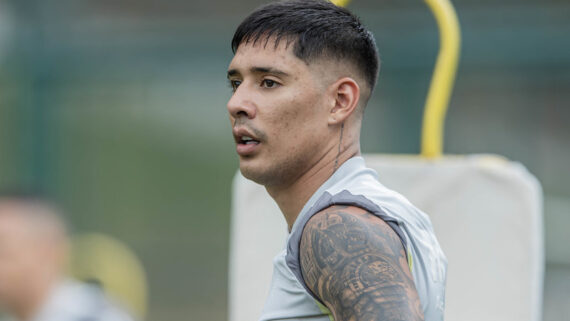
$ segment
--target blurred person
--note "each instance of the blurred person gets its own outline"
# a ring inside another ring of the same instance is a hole
[[[108,300],[97,286],[75,281],[65,276],[66,265],[70,246],[65,224],[59,210],[48,201],[40,196],[16,192],[0,193],[0,309],[16,320],[23,321],[133,321],[130,316]]]
[[[429,218],[402,196],[378,183],[376,172],[366,167],[360,152],[359,138],[364,109],[376,83],[379,66],[378,54],[373,36],[352,13],[329,2],[298,0],[268,4],[257,9],[239,25],[232,40],[233,58],[228,68],[227,77],[234,92],[227,104],[241,172],[245,177],[263,185],[282,211],[289,228],[286,248],[275,258],[272,283],[260,320],[402,320],[442,320],[444,312],[444,295],[447,261],[437,241]]]

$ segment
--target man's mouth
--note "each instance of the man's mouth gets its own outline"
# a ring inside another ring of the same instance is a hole
[[[238,141],[238,144],[243,144],[248,145],[255,144],[259,144],[259,141],[256,140],[248,136],[241,136]]]
[[[236,140],[236,150],[239,155],[243,157],[249,157],[254,155],[257,151],[260,146],[261,141],[256,138],[249,136],[245,134],[237,135],[235,136]]]
[[[236,144],[236,152],[242,157],[252,157],[258,153],[262,145],[262,143],[266,143],[266,138],[263,132],[251,128],[241,127],[233,127],[233,134]]]

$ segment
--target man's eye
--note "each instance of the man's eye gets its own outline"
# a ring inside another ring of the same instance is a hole
[[[274,88],[278,86],[279,84],[277,82],[270,79],[264,79],[262,82],[262,87],[267,88]]]
[[[230,86],[234,92],[235,92],[241,83],[241,81],[237,80],[230,80]]]

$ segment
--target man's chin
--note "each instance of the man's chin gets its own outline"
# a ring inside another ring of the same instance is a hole
[[[248,179],[258,184],[266,186],[274,184],[273,180],[274,181],[276,177],[276,173],[272,170],[266,167],[261,166],[258,164],[254,164],[251,162],[246,162],[240,161],[240,171],[243,176]]]
[[[287,183],[284,179],[283,173],[274,169],[270,169],[266,168],[262,169],[258,168],[245,167],[241,166],[240,169],[241,174],[246,178],[258,184],[263,186],[268,189],[273,188],[283,187]]]
[[[262,176],[264,176],[260,174],[258,170],[257,171],[249,166],[244,165],[240,163],[240,171],[242,175],[243,176],[248,179],[256,183],[263,185],[263,181]]]

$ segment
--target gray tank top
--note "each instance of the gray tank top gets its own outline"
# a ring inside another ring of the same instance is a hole
[[[384,220],[398,234],[406,250],[410,267],[419,296],[426,321],[443,321],[447,260],[438,243],[428,216],[415,207],[404,197],[380,184],[375,171],[366,167],[362,157],[354,157],[346,162],[316,191],[305,205],[297,218],[287,239],[286,248],[275,257],[273,276],[268,297],[265,304],[260,321],[279,320],[303,320],[320,321],[333,320],[331,313],[311,293],[304,282],[300,267],[299,248],[304,227],[311,217],[322,210],[334,205],[349,205],[362,208]]]

